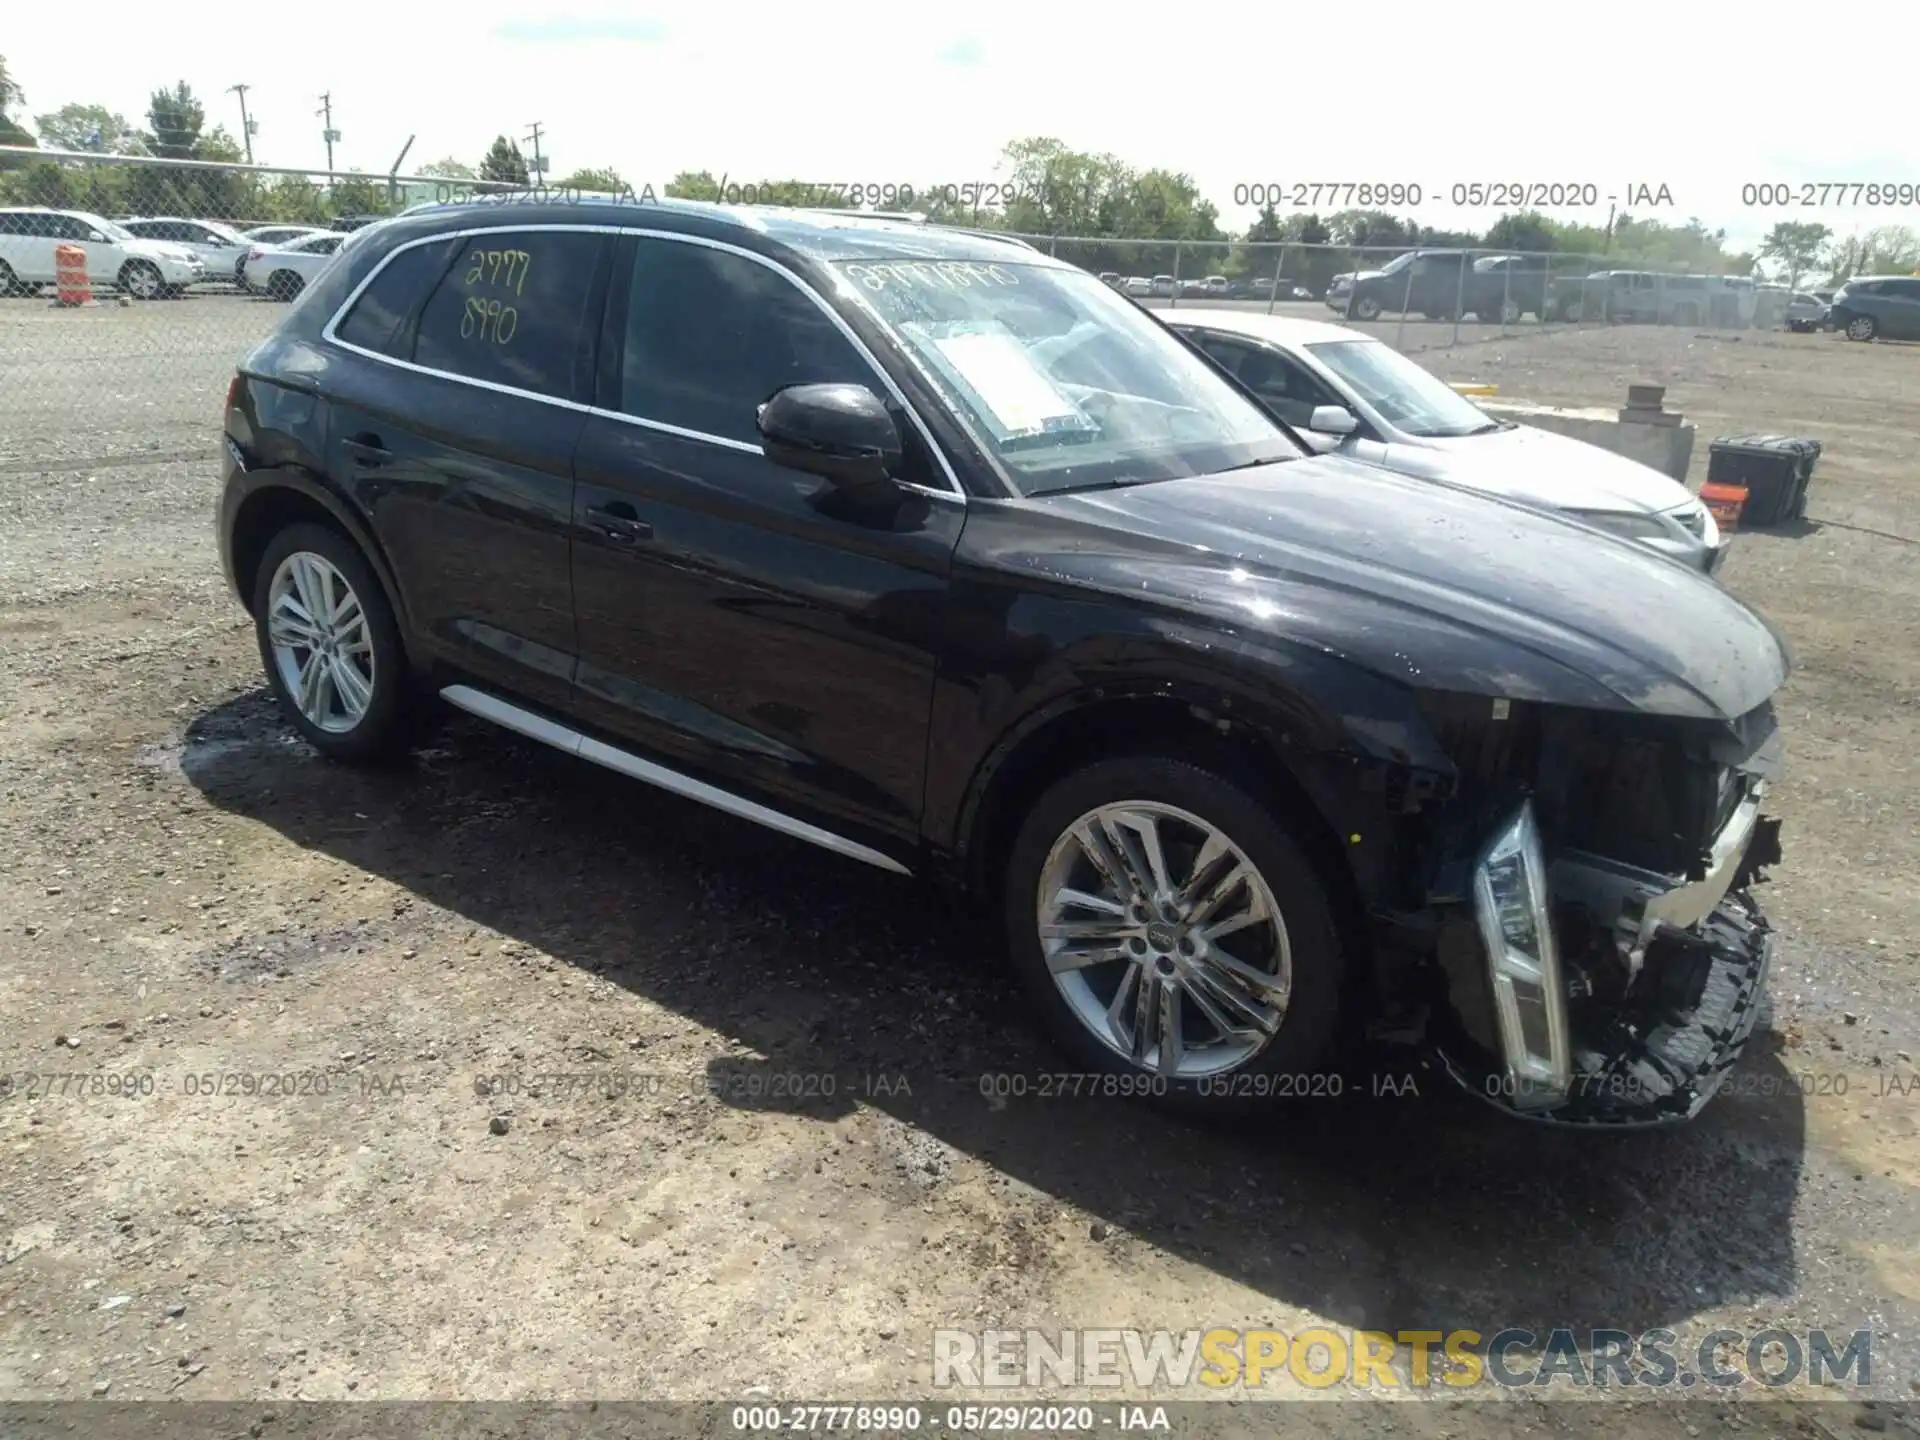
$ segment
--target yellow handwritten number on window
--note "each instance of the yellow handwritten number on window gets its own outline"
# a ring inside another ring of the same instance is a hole
[[[487,340],[503,346],[509,343],[517,329],[517,309],[498,300],[474,296],[466,300],[460,326],[460,334],[463,339]]]

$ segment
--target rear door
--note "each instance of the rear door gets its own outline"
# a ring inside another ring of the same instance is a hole
[[[599,412],[588,421],[577,459],[574,566],[582,712],[695,777],[872,845],[917,835],[938,638],[943,632],[951,560],[966,506],[916,427],[898,413],[910,481],[880,505],[853,506],[823,479],[773,464],[760,450],[756,409],[788,384],[857,382],[899,405],[897,394],[823,299],[773,262],[719,242],[652,234],[624,239],[606,337]]]
[[[574,450],[585,422],[610,240],[590,227],[554,226],[481,231],[415,243],[395,251],[327,330],[347,356],[330,378],[329,467],[357,494],[400,581],[410,624],[435,658],[495,687],[550,707],[565,708],[572,694],[576,650],[569,555]]]

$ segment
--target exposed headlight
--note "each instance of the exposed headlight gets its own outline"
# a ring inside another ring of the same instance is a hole
[[[1516,1108],[1548,1107],[1565,1099],[1570,1085],[1571,1070],[1565,995],[1547,905],[1546,866],[1531,805],[1528,801],[1487,846],[1474,870],[1475,911],[1486,953],[1502,1049]]]
[[[1708,507],[1700,505],[1699,534],[1705,546],[1710,549],[1717,548],[1721,538],[1714,516]]]
[[[1638,541],[1672,538],[1672,529],[1656,516],[1638,512],[1626,512],[1569,510],[1569,514],[1585,523],[1619,536]]]

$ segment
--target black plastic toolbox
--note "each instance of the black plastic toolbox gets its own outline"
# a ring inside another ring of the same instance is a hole
[[[1805,515],[1809,483],[1822,447],[1819,441],[1804,437],[1757,433],[1717,438],[1710,444],[1707,482],[1743,486],[1749,494],[1740,518],[1744,527],[1776,525]]]

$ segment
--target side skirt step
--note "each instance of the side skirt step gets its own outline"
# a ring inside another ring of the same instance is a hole
[[[461,710],[560,751],[833,852],[904,876],[912,872],[889,856],[827,830],[639,757],[485,692],[465,685],[452,685],[439,692],[443,700]]]

